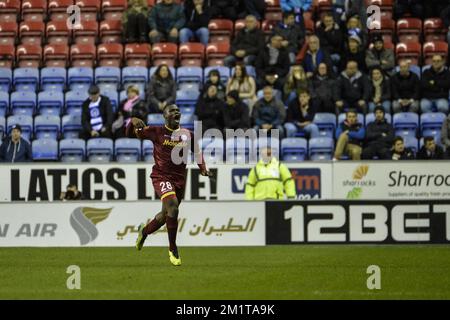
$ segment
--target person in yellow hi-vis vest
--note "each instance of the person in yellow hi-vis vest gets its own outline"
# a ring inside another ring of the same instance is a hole
[[[286,166],[278,161],[276,157],[272,157],[272,150],[269,148],[263,148],[261,151],[261,158],[255,167],[250,171],[245,189],[245,194],[246,200],[260,200],[281,199],[285,199],[284,195],[286,195],[288,199],[296,199],[296,190],[295,183],[289,170]]]

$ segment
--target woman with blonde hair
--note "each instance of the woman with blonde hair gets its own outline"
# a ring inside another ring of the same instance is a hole
[[[299,91],[306,91],[310,92],[311,86],[311,82],[308,78],[304,69],[301,65],[294,65],[291,69],[286,79],[283,89],[283,100],[288,104],[294,99],[296,98]]]
[[[241,63],[237,63],[235,69],[233,76],[229,78],[226,88],[226,92],[227,94],[234,90],[238,91],[240,100],[242,100],[251,108],[257,100],[256,91],[256,84],[255,80],[251,76],[247,74],[247,71],[245,65]]]
[[[146,122],[148,111],[145,102],[140,99],[140,95],[139,88],[133,85],[127,86],[127,99],[120,102],[117,118],[114,122],[112,126],[113,135],[116,139],[121,137],[125,137],[125,129],[132,117],[136,117]]]

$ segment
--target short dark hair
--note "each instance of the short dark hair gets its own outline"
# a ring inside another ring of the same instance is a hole
[[[299,95],[305,94],[310,95],[309,91],[304,89],[300,89],[297,94],[299,98],[301,96]]]
[[[426,136],[425,138],[424,136],[424,144],[425,144],[430,141],[433,141],[434,143],[434,137],[430,136]]]
[[[284,12],[282,16],[283,18],[283,20],[289,17],[290,16],[295,16],[295,15],[294,11],[291,10],[289,11]]]
[[[403,137],[399,136],[396,136],[393,141],[393,145],[394,145],[398,142],[397,141],[405,142],[404,141]]]
[[[358,114],[356,110],[354,109],[349,109],[346,111],[346,115],[348,115],[350,113],[354,113],[356,116]]]

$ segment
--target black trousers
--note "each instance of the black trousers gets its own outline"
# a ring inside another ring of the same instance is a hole
[[[372,144],[362,150],[361,159],[366,160],[372,160],[376,155],[380,160],[383,159],[388,159],[389,157],[389,153],[390,149],[385,145],[381,144]]]
[[[210,6],[210,11],[211,17],[216,18],[220,18],[229,19],[234,21],[237,20],[238,16],[237,12],[235,7],[230,6],[226,7],[212,6],[211,8]]]
[[[142,14],[130,14],[128,17],[128,21],[126,27],[125,26],[126,34],[126,38],[129,40],[136,40],[142,37],[146,38],[148,33],[147,30],[148,30],[147,23],[148,25],[147,18]]]

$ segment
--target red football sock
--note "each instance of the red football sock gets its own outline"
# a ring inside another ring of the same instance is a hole
[[[178,222],[177,218],[175,218],[167,216],[166,218],[166,222],[168,234],[169,242],[169,247],[171,251],[177,250],[176,241],[177,232],[178,226]]]
[[[165,221],[164,220],[160,221],[156,219],[154,219],[146,225],[143,230],[143,234],[146,236],[155,232],[162,227],[165,223]]]

